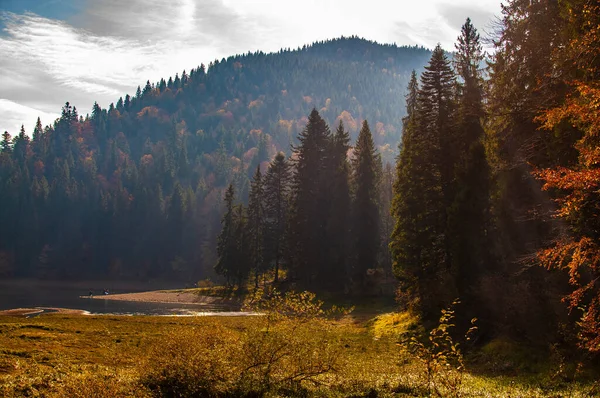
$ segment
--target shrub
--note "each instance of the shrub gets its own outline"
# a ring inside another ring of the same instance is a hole
[[[236,359],[240,357],[240,342],[237,334],[216,324],[212,324],[206,328],[194,328],[169,333],[163,340],[153,345],[143,372],[142,383],[150,389],[156,396],[167,397],[195,397],[220,396],[235,389],[240,364]]]
[[[452,323],[455,318],[453,307],[459,302],[455,301],[449,309],[443,310],[437,326],[430,331],[427,342],[423,342],[413,336],[408,341],[408,350],[418,358],[422,366],[425,388],[430,396],[434,394],[440,397],[460,397],[465,369],[464,359],[458,344],[452,337],[449,330],[456,326]],[[476,330],[475,323],[477,319],[473,319],[471,327],[465,336],[468,341]]]

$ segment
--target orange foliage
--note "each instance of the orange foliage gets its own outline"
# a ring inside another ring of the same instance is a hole
[[[582,346],[592,352],[600,352],[600,272],[600,246],[590,238],[585,237],[578,240],[572,240],[566,239],[557,243],[552,247],[539,252],[538,256],[542,264],[548,268],[559,268],[569,273],[569,283],[576,288],[564,299],[568,304],[570,311],[583,307],[584,311],[580,321],[581,333],[580,335]]]
[[[582,138],[574,145],[579,153],[579,163],[571,168],[560,168],[537,170],[534,175],[545,182],[543,189],[557,192],[557,202],[559,206],[556,216],[561,218],[571,226],[571,236],[565,237],[553,246],[537,253],[541,263],[546,267],[566,270],[569,275],[569,281],[574,289],[565,299],[569,304],[570,310],[582,308],[583,314],[579,323],[581,330],[581,346],[592,352],[600,352],[600,237],[597,223],[600,216],[600,92],[598,60],[600,52],[600,6],[590,2],[582,2],[567,7],[577,32],[573,37],[566,50],[557,54],[576,66],[578,76],[584,76],[579,80],[565,82],[573,89],[561,105],[546,111],[536,119],[546,129],[551,130],[566,121],[582,132]]]
[[[153,165],[154,161],[152,154],[144,154],[141,159],[140,164],[145,167],[150,167]]]
[[[253,110],[253,109],[257,109],[261,107],[263,103],[260,99],[256,99],[256,100],[250,102],[248,106],[248,109]]]

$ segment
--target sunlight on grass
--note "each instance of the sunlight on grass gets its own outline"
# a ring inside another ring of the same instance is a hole
[[[201,395],[203,391],[218,396],[241,396],[252,391],[271,396],[300,396],[342,397],[355,396],[404,397],[427,396],[423,365],[398,344],[398,337],[415,330],[418,319],[407,313],[388,313],[375,317],[365,325],[324,319],[309,322],[283,318],[267,325],[267,318],[184,317],[47,315],[32,319],[0,317],[0,396],[11,397],[34,396],[62,397],[175,396]],[[484,372],[465,373],[459,396],[484,397],[582,397],[597,394],[592,381],[578,380],[567,382],[554,379],[549,365],[538,367],[549,371],[541,373],[509,373],[483,367]],[[509,356],[507,342],[493,342],[482,350],[486,358],[475,358],[475,366],[489,356],[502,355]],[[286,353],[271,370],[266,364],[273,353]],[[313,376],[305,365],[318,366]],[[532,362],[529,369],[537,369]]]
[[[398,337],[418,327],[418,318],[410,313],[408,312],[400,312],[402,313],[392,312],[394,313],[389,313],[378,316],[369,322],[368,326],[374,336],[379,338],[385,336]]]

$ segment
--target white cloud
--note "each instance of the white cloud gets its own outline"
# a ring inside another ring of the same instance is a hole
[[[14,136],[19,133],[21,125],[24,124],[25,130],[27,134],[31,135],[35,126],[35,122],[39,116],[43,125],[52,124],[56,118],[60,117],[60,114],[48,113],[13,102],[5,99],[0,99],[0,132],[9,131]]]
[[[439,0],[404,1],[372,0],[367,2],[351,0],[316,0],[294,1],[268,0],[96,0],[88,3],[83,12],[64,21],[53,20],[29,13],[18,15],[0,12],[5,24],[4,34],[0,36],[0,56],[0,86],[2,90],[0,105],[0,123],[13,133],[22,123],[33,126],[36,118],[33,113],[48,115],[59,111],[66,100],[77,106],[81,115],[89,112],[94,101],[105,107],[149,80],[153,82],[214,59],[255,50],[276,51],[283,47],[293,48],[319,40],[354,34],[380,42],[423,45],[431,48],[439,41],[445,49],[452,49],[462,21],[469,15],[481,31],[495,12],[499,12],[499,3],[495,0],[470,1],[466,0],[445,1]],[[22,106],[20,114],[15,113],[16,105]]]

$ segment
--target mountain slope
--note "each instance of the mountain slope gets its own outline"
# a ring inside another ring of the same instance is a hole
[[[375,143],[386,161],[392,161],[399,142],[404,105],[404,91],[412,69],[420,70],[430,57],[430,51],[422,48],[382,45],[353,37],[318,43],[296,50],[283,50],[274,54],[258,53],[234,56],[154,84],[148,83],[132,97],[127,96],[105,110],[95,105],[91,115],[82,119],[68,103],[63,109],[61,118],[49,127],[36,126],[31,141],[23,132],[12,140],[5,134],[0,161],[0,274],[47,277],[70,277],[99,276],[140,278],[166,276],[192,280],[210,272],[214,263],[215,236],[219,228],[222,189],[233,180],[243,199],[247,192],[247,180],[257,164],[268,160],[279,150],[289,153],[298,133],[304,128],[309,111],[315,106],[331,126],[340,118],[355,139],[362,120],[367,119],[373,128]]]

